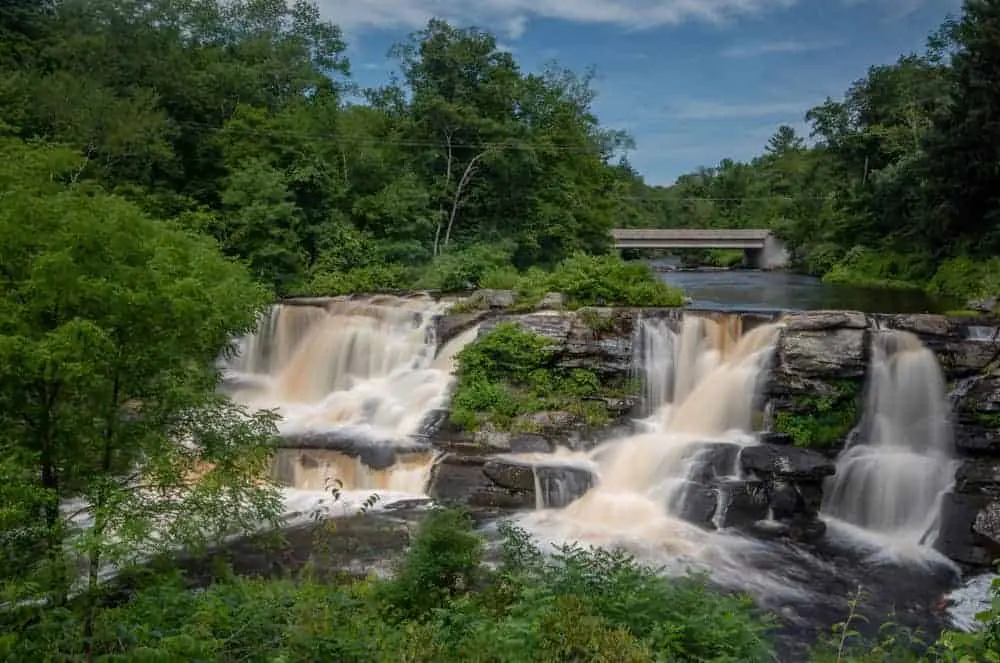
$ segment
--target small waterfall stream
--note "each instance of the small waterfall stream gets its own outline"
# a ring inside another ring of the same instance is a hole
[[[873,331],[869,381],[863,417],[852,443],[838,458],[836,474],[829,479],[825,491],[823,510],[825,514],[877,535],[889,538],[898,546],[932,545],[936,537],[940,497],[952,485],[957,464],[952,455],[953,442],[945,380],[935,355],[912,333],[892,330]]]
[[[384,296],[365,300],[327,301],[321,305],[275,304],[263,317],[257,332],[237,341],[237,355],[222,364],[225,390],[232,398],[254,409],[274,409],[280,414],[279,431],[293,447],[298,439],[307,439],[307,449],[283,449],[276,455],[274,478],[287,487],[288,498],[306,502],[313,493],[327,492],[335,481],[344,491],[378,490],[405,495],[423,494],[435,453],[411,451],[412,436],[420,432],[430,413],[445,406],[453,380],[452,364],[457,351],[475,338],[476,328],[464,332],[439,349],[433,332],[433,317],[446,306],[428,298],[401,298]],[[396,462],[378,467],[369,466],[357,455],[348,452],[377,446]]]

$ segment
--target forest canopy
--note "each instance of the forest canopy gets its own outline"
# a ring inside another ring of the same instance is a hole
[[[787,125],[778,128],[759,156],[746,163],[725,159],[716,166],[681,176],[672,187],[649,187],[636,180],[632,195],[643,199],[627,223],[635,227],[770,228],[784,238],[792,248],[797,269],[835,281],[879,286],[924,287],[935,293],[957,297],[996,297],[1000,286],[1000,170],[1000,20],[1000,5],[986,0],[967,0],[960,17],[946,19],[920,52],[903,55],[894,64],[873,66],[838,99],[829,98],[805,112],[812,144]]]

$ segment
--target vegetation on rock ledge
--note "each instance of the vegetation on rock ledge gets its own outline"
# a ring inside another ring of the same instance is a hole
[[[857,421],[858,401],[863,384],[858,380],[840,379],[830,381],[829,385],[835,393],[824,396],[794,396],[790,406],[777,412],[774,418],[774,426],[777,431],[791,435],[795,446],[822,451],[835,449],[842,444]]]
[[[552,340],[524,329],[516,323],[504,322],[463,349],[456,357],[457,384],[452,394],[450,418],[453,422],[469,430],[474,430],[487,423],[499,429],[530,430],[537,427],[529,416],[533,413],[552,411],[566,412],[590,426],[599,426],[609,422],[610,414],[607,405],[597,397],[612,395],[613,386],[604,384],[594,371],[583,369],[566,369],[559,366],[556,345]]]

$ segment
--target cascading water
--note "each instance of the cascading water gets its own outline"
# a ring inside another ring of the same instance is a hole
[[[842,453],[837,463],[837,471],[826,486],[823,508],[824,514],[890,540],[893,544],[907,546],[932,544],[937,534],[940,496],[952,485],[957,463],[952,456],[952,439],[945,379],[935,356],[915,335],[905,331],[880,330],[873,332],[870,378],[864,414],[853,444]]]
[[[282,416],[277,427],[285,438],[323,438],[340,452],[347,447],[380,445],[406,450],[432,411],[445,406],[452,381],[451,364],[460,347],[474,338],[474,329],[458,336],[438,352],[432,324],[434,315],[445,307],[428,298],[379,297],[360,301],[326,301],[322,305],[278,304],[269,309],[256,332],[238,341],[237,356],[223,365],[224,387],[232,398],[254,409],[274,409]],[[284,484],[309,492],[326,489],[331,481],[338,480],[346,490],[380,489],[408,493],[423,493],[433,456],[429,453],[411,454],[386,467],[374,470],[352,454],[313,450],[282,450],[276,459],[276,477]]]
[[[739,449],[755,442],[752,431],[759,381],[767,369],[781,324],[764,324],[744,334],[734,316],[717,320],[687,313],[676,331],[670,320],[640,320],[637,338],[646,385],[645,394],[652,415],[643,421],[646,432],[599,446],[587,455],[596,468],[597,485],[564,509],[536,511],[524,516],[521,523],[543,541],[579,542],[604,546],[621,546],[681,573],[692,565],[711,570],[717,581],[774,596],[798,596],[800,591],[778,573],[752,571],[751,559],[778,555],[765,543],[700,527],[682,518],[694,476],[712,464],[719,480],[736,474]]]
[[[256,408],[276,408],[283,418],[278,427],[282,432],[348,430],[352,434],[384,439],[400,439],[417,432],[427,412],[444,405],[452,379],[448,371],[432,366],[436,346],[430,326],[436,305],[423,299],[330,302],[326,307],[276,304],[265,317],[258,331],[240,342],[238,357],[225,368],[232,397]]]

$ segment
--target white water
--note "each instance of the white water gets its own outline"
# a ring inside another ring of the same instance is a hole
[[[753,444],[752,429],[756,391],[773,350],[781,325],[763,325],[741,336],[733,323],[688,315],[676,334],[667,321],[640,321],[643,372],[647,377],[646,398],[664,398],[645,422],[646,433],[606,443],[586,456],[597,464],[598,485],[564,509],[536,511],[522,517],[521,524],[543,542],[583,544],[625,548],[643,560],[663,565],[668,572],[682,573],[691,567],[711,570],[717,582],[756,591],[767,596],[800,597],[802,590],[781,573],[780,557],[799,553],[777,550],[766,543],[727,533],[709,531],[677,517],[693,461],[706,441],[720,441],[740,445]],[[760,569],[769,565],[775,572]]]
[[[823,514],[843,523],[832,523],[845,533],[883,545],[902,553],[931,554],[925,547],[933,543],[937,535],[941,496],[952,484],[957,464],[952,455],[953,446],[945,379],[935,356],[912,333],[882,329],[873,333],[872,356],[865,408],[855,444],[844,451],[838,460],[836,474],[829,479],[824,491]]]
[[[264,317],[257,332],[237,341],[237,356],[223,365],[226,387],[232,398],[254,409],[274,409],[282,416],[278,426],[281,435],[332,435],[353,445],[404,446],[421,428],[431,411],[445,407],[454,378],[452,372],[455,355],[476,336],[476,327],[461,333],[438,351],[432,320],[448,306],[428,298],[385,297],[354,301],[329,300],[321,306],[274,305]],[[314,450],[281,450],[275,460],[275,476],[286,489],[286,513],[301,512],[309,495],[316,505],[328,502],[332,488],[347,492],[377,490],[380,495],[424,495],[434,453],[407,454],[388,468],[373,469],[356,457],[332,451]]]
[[[365,301],[332,301],[325,307],[276,304],[263,319],[259,331],[238,342],[239,355],[224,368],[233,398],[257,409],[276,409],[283,416],[278,428],[284,433],[337,431],[378,439],[400,440],[419,431],[427,412],[445,405],[453,379],[446,361],[436,364],[432,320],[442,306],[429,299],[394,298],[387,297]]]

